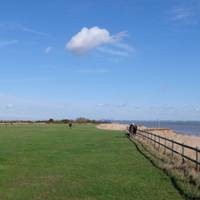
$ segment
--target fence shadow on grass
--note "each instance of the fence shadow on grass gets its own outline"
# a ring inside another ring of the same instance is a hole
[[[158,163],[159,161],[156,162],[156,159],[161,159],[157,157],[156,157],[154,153],[153,153],[149,150],[141,143],[136,141],[136,140],[129,138],[130,141],[134,144],[136,148],[145,158],[146,159],[156,168],[162,171],[169,177],[172,184],[183,198],[186,200],[199,200],[199,198],[196,198],[192,196],[187,193],[179,186],[178,181],[179,181],[178,177],[175,177],[170,174],[169,171],[164,168],[160,167]]]

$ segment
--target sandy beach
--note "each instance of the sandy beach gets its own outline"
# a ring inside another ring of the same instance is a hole
[[[200,137],[198,136],[186,135],[183,133],[184,134],[179,133],[175,133],[173,130],[167,129],[148,129],[148,128],[144,130],[151,132],[152,132],[158,135],[160,135],[164,137],[166,137],[179,142],[182,143],[186,144],[190,146],[196,147],[200,147]]]
[[[200,137],[198,136],[187,135],[183,134],[179,134],[174,132],[170,129],[165,129],[147,128],[143,127],[145,126],[140,126],[139,129],[141,129],[157,134],[162,136],[165,137],[175,140],[188,145],[191,146],[195,147],[199,146],[200,148]],[[107,130],[113,130],[126,131],[129,126],[128,124],[111,123],[103,124],[97,125],[97,128]]]

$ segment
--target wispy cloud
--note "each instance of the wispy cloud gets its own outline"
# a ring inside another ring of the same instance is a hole
[[[192,17],[193,15],[194,17],[194,10],[191,8],[182,7],[178,7],[172,10],[172,20],[177,21],[182,21]]]
[[[52,37],[50,35],[44,32],[40,31],[30,28],[22,26],[21,29],[22,31],[37,35],[45,37]]]
[[[35,28],[25,26],[21,24],[14,24],[6,23],[4,24],[0,24],[0,29],[1,31],[12,32],[18,31],[21,32],[25,32],[30,34],[37,35],[43,37],[50,38],[54,38],[49,34],[40,30],[38,30]]]
[[[45,53],[48,54],[52,52],[53,48],[53,47],[50,46],[45,49]]]
[[[181,1],[179,1],[179,3],[173,6],[169,12],[168,13],[170,17],[171,20],[177,23],[195,24],[197,24],[199,22],[200,12],[200,1],[198,0],[193,0],[189,1],[183,0]]]
[[[99,51],[103,53],[109,54],[115,56],[125,56],[125,57],[129,55],[130,54],[126,51],[119,50],[111,48],[105,47],[99,47],[98,50]]]
[[[133,53],[135,52],[135,48],[128,44],[121,42],[116,42],[115,44],[114,42],[112,46],[103,46],[98,48],[97,50],[101,52],[102,53],[108,54],[112,56],[118,56],[125,57],[129,56]]]
[[[6,41],[0,41],[0,47],[3,47],[13,45],[19,42],[18,40],[8,40]]]
[[[115,43],[114,45],[122,50],[129,52],[134,52],[136,49],[130,45],[125,43],[119,42],[121,43]]]

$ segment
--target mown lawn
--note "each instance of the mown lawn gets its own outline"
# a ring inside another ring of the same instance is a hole
[[[64,125],[14,125],[10,126],[2,125],[0,127],[0,200],[132,200],[177,200],[182,199],[177,191],[172,185],[169,178],[160,171],[152,166],[137,150],[135,146],[126,138],[122,132],[97,130],[93,125],[76,125],[71,129]]]

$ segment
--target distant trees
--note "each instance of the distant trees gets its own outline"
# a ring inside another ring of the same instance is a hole
[[[109,121],[101,120],[92,120],[84,117],[80,117],[74,120],[70,119],[64,119],[56,120],[52,118],[51,118],[47,120],[32,120],[34,121],[28,120],[0,120],[0,124],[6,124],[25,123],[29,124],[27,123],[48,123],[61,124],[66,123],[64,124],[75,123],[105,123]]]
[[[48,121],[48,123],[54,123],[54,119],[50,118]]]
[[[78,123],[86,123],[90,122],[90,120],[86,118],[82,117],[78,118],[75,120],[77,124]]]
[[[101,121],[92,120],[84,117],[80,117],[74,120],[70,119],[66,119],[58,120],[50,119],[49,118],[48,123],[59,123],[57,124],[62,123],[67,123],[65,124],[74,123],[100,123]]]
[[[66,123],[67,124],[72,122],[74,120],[65,119],[61,120],[62,123]]]
[[[78,118],[74,121],[77,123],[101,123],[101,121],[93,120],[87,118],[81,117],[79,118]]]
[[[50,123],[56,123],[58,124],[63,123],[67,124],[72,123],[100,123],[101,121],[92,120],[84,117],[80,117],[74,120],[70,119],[67,119],[55,120],[51,118],[47,121],[45,122]]]

